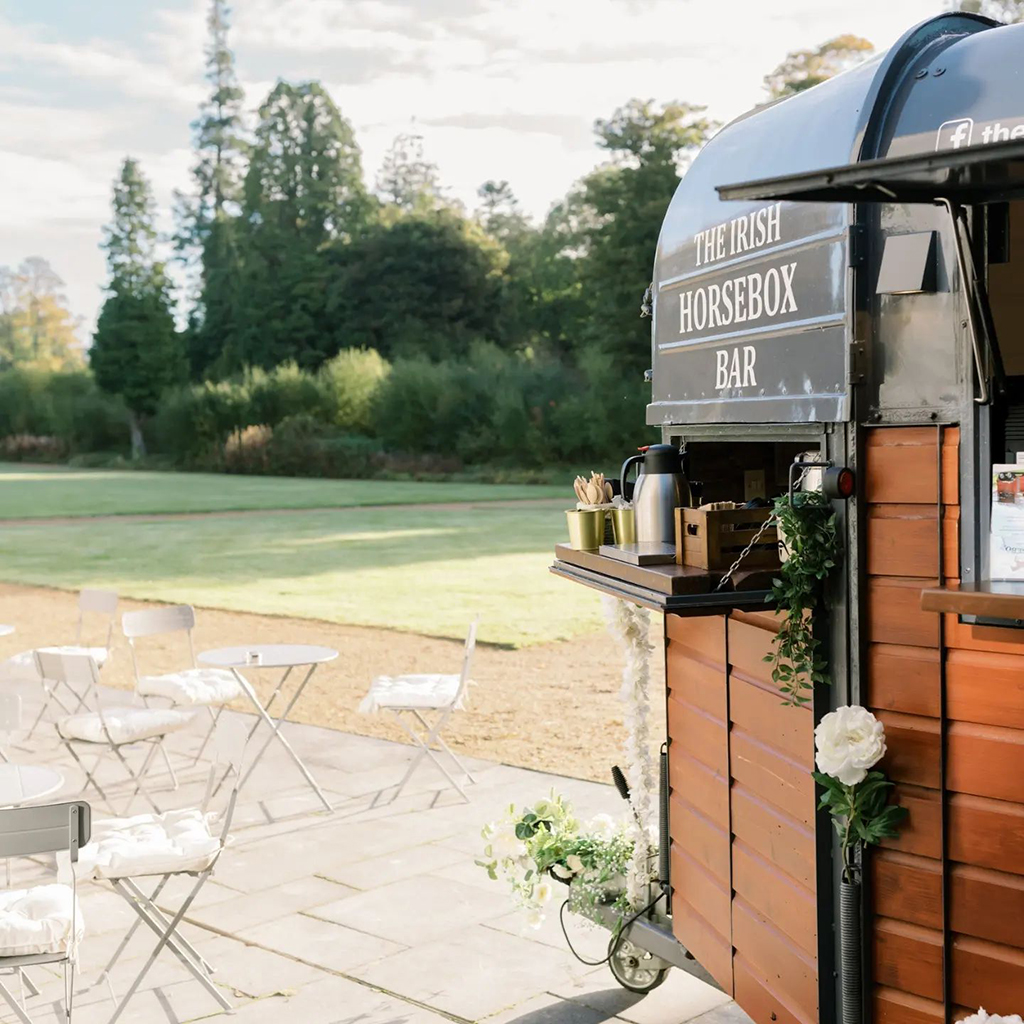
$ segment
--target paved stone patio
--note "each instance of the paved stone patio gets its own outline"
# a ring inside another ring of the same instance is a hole
[[[335,811],[326,813],[276,742],[242,791],[232,832],[235,839],[187,916],[183,931],[216,970],[214,979],[235,1007],[232,1017],[241,1024],[421,1024],[486,1021],[491,1024],[594,1024],[611,1019],[637,1024],[677,1024],[699,1018],[702,1024],[748,1024],[748,1019],[721,992],[676,969],[655,992],[641,998],[620,988],[606,967],[585,967],[567,951],[555,911],[539,930],[525,928],[503,889],[476,866],[482,825],[512,802],[523,803],[556,788],[570,797],[582,815],[624,810],[613,788],[478,760],[468,763],[479,779],[468,805],[448,789],[433,766],[422,767],[398,802],[387,802],[413,751],[406,746],[303,725],[287,728],[289,739],[327,792]],[[97,977],[133,919],[132,911],[105,884],[85,883],[78,888],[87,932],[81,950],[74,1017],[81,1024],[108,1021],[114,1007],[108,986]],[[143,1024],[229,1018],[166,950],[156,963],[121,1020]],[[200,804],[208,767],[191,765],[201,730],[176,737],[171,749],[181,785],[174,792],[163,766],[153,772],[154,794],[164,809]],[[31,740],[15,739],[10,760],[59,766],[66,774],[65,799],[77,795],[84,780],[45,722]],[[41,992],[26,1004],[38,1024],[63,1019],[59,973],[36,967],[30,974]],[[148,957],[156,938],[140,927],[112,976],[113,990],[123,992]],[[591,960],[603,955],[607,934],[569,919],[576,949]],[[108,759],[99,774],[119,815],[128,794],[115,761]],[[38,881],[50,867],[18,860],[13,865],[15,887]],[[187,886],[171,885],[159,901],[173,912]],[[33,686],[22,687],[27,722],[39,706]],[[95,818],[112,812],[90,793]],[[14,1020],[3,1006],[0,1021]]]

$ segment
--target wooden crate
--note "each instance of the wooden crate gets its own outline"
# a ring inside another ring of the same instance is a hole
[[[677,564],[713,570],[727,570],[769,517],[771,509],[704,510],[687,508],[676,508],[675,513],[676,559]],[[767,529],[742,562],[741,568],[774,568],[780,566],[777,531],[774,525]]]

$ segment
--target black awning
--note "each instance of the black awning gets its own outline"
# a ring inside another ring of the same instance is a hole
[[[872,160],[821,170],[718,186],[717,190],[722,200],[787,200],[791,201],[929,203],[944,198],[963,205],[1024,198],[1024,138],[1008,141],[924,154]]]

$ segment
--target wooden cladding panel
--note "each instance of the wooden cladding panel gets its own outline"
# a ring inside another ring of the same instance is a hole
[[[817,930],[816,903],[812,892],[781,873],[778,868],[737,838],[733,844],[733,884],[735,892],[797,945],[807,956],[814,958],[817,954]]]
[[[816,1024],[818,1018],[816,1013],[809,1015],[801,1008],[792,1006],[763,971],[753,965],[742,952],[737,951],[734,958],[735,990],[735,999],[747,1014],[758,1024]]]
[[[817,1018],[817,915],[815,899],[815,793],[810,773],[813,756],[813,715],[810,709],[784,707],[764,659],[778,625],[774,612],[755,610],[734,616],[666,617],[670,798],[673,876],[673,929],[677,937],[758,1023],[814,1024]]]
[[[812,1022],[817,1019],[818,999],[815,958],[804,953],[777,928],[738,894],[733,901],[733,924],[734,946],[751,968],[755,978],[759,978],[776,992],[778,996],[800,1019]]]
[[[903,445],[869,445],[864,485],[866,500],[870,503],[917,504],[934,505],[938,486],[935,437],[933,432],[927,444]],[[945,504],[958,505],[958,445],[947,440],[943,446],[943,500]]]
[[[867,519],[867,572],[874,576],[920,577],[936,577],[938,572],[938,522],[934,505],[877,505],[869,507]],[[947,509],[943,517],[944,566],[948,569],[959,564],[959,509]],[[946,574],[956,576],[955,570]]]
[[[670,802],[670,832],[672,843],[672,910],[674,935],[731,995],[732,991],[731,882],[729,812],[729,782],[725,634],[725,616],[666,617]]]
[[[874,1008],[874,1020],[879,1024],[943,1024],[944,1019],[943,1004],[938,1001],[925,999],[898,990],[879,987],[875,989]]]
[[[869,644],[867,655],[866,704],[872,708],[918,715],[937,717],[940,709],[939,704],[940,665],[938,650],[881,643]]]
[[[869,577],[866,582],[867,600],[867,637],[872,642],[899,645],[937,648],[939,643],[939,623],[936,614],[922,611],[920,607],[920,593],[923,588],[935,584],[935,578],[905,579],[890,577]]]
[[[978,651],[952,650],[948,652],[946,664],[947,712],[950,718],[960,721],[1024,729],[1024,648],[1021,654],[1008,654]]]

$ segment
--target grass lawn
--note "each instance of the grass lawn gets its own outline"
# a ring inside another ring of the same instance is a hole
[[[336,508],[379,505],[511,500],[572,496],[569,487],[430,482],[335,480],[207,474],[26,468],[19,465],[0,465],[0,519],[66,517],[119,514],[176,513],[245,510]]]
[[[429,635],[461,637],[474,613],[481,616],[481,640],[508,645],[523,645],[580,635],[600,625],[600,605],[594,592],[549,575],[554,544],[566,534],[561,507],[544,503],[489,507],[315,510],[285,515],[227,516],[154,522],[101,520],[72,523],[10,525],[0,533],[0,579],[72,589],[85,585],[111,587],[126,596],[399,629]],[[262,484],[271,489],[256,492],[265,503],[280,506],[283,500],[271,488],[305,488],[311,502],[319,485],[327,495],[335,483],[213,477],[209,488],[217,499],[237,484],[244,488]],[[138,493],[136,508],[192,508],[199,495],[168,495],[169,478],[147,473],[162,490],[162,502]],[[24,514],[69,514],[55,499]],[[113,486],[134,493],[119,476],[138,480],[143,474],[104,474]],[[80,500],[74,508],[95,510],[104,492],[100,486],[93,504]],[[72,474],[61,474],[60,492],[73,492]],[[376,502],[393,487],[418,485],[377,484]],[[350,482],[338,482],[335,500],[341,504]],[[178,475],[177,485],[194,487],[196,478]],[[37,474],[26,474],[30,484],[45,492]],[[479,488],[480,492],[503,497],[498,488]],[[427,500],[449,500],[435,489]]]

